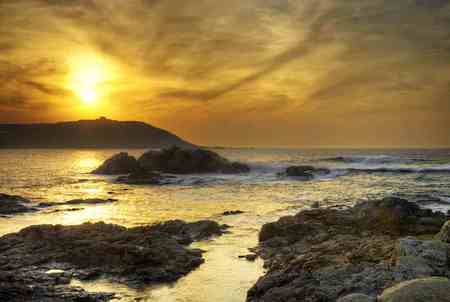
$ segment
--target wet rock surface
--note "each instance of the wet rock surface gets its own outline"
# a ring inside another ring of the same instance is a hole
[[[415,204],[402,199],[389,197],[381,200],[363,202],[352,208],[344,210],[328,209],[314,209],[301,212],[294,216],[282,217],[279,221],[263,225],[259,235],[260,245],[255,250],[264,260],[268,272],[249,290],[247,301],[306,301],[313,302],[334,301],[352,294],[366,295],[372,300],[385,289],[403,281],[432,276],[441,276],[448,277],[450,273],[448,256],[449,246],[446,242],[434,240],[422,240],[425,235],[430,239],[438,233],[447,219],[446,215],[422,209]],[[410,236],[420,236],[420,239]]]
[[[279,173],[279,177],[280,176],[294,177],[300,180],[313,180],[316,175],[320,176],[321,175],[326,175],[330,173],[330,170],[325,168],[318,168],[311,166],[291,166],[285,169],[285,171],[281,173]]]
[[[0,193],[0,215],[12,215],[24,213],[33,212],[37,210],[31,206],[30,205],[31,201],[27,199],[20,196],[15,195],[11,195]]]
[[[174,281],[185,275],[203,263],[202,250],[189,248],[184,246],[198,240],[203,240],[223,233],[226,228],[213,221],[201,221],[188,224],[180,219],[150,226],[127,228],[117,225],[101,223],[89,223],[73,226],[49,225],[39,225],[26,228],[17,233],[9,234],[0,238],[0,301],[105,301],[112,298],[112,294],[90,294],[78,288],[72,288],[67,285],[72,277],[84,280],[103,277],[135,287],[140,287],[149,284]],[[56,270],[56,273],[48,273]]]
[[[153,172],[149,172],[142,170],[140,170],[129,174],[129,175],[125,176],[121,176],[116,179],[116,182],[121,183],[137,185],[160,185],[170,183],[170,180],[174,179],[175,177]]]

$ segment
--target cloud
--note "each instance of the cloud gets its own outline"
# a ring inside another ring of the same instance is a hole
[[[450,3],[445,0],[307,0],[303,1],[281,0],[216,1],[146,0],[58,0],[19,0],[0,2],[0,102],[9,106],[16,101],[17,106],[50,103],[70,96],[63,82],[67,75],[66,58],[74,53],[93,53],[115,64],[121,79],[107,84],[115,90],[109,97],[109,107],[126,105],[128,113],[120,113],[119,117],[132,118],[139,108],[159,108],[149,114],[169,128],[174,117],[191,121],[208,111],[210,119],[242,119],[236,125],[247,122],[260,123],[265,117],[274,124],[275,130],[287,137],[291,127],[326,118],[329,124],[346,123],[346,129],[361,128],[360,121],[366,116],[384,118],[395,113],[399,120],[408,119],[408,105],[420,121],[441,115],[448,108],[450,72]],[[186,135],[194,137],[197,130],[194,123],[186,128]],[[389,128],[398,122],[379,126],[381,131],[389,135]],[[177,110],[186,106],[195,106],[192,110]],[[203,135],[214,140],[214,134]]]

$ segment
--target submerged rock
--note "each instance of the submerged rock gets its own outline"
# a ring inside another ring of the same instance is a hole
[[[0,193],[0,214],[3,215],[12,215],[30,212],[36,211],[36,209],[30,206],[31,201],[27,199],[20,196],[15,195],[11,195]]]
[[[126,174],[131,173],[139,169],[139,165],[136,159],[132,156],[125,152],[122,152],[115,155],[108,159],[99,167],[92,172],[92,174],[110,175],[121,174]]]
[[[386,288],[402,281],[428,276],[448,276],[450,272],[447,259],[448,244],[436,241],[422,241],[412,237],[398,241],[405,236],[435,235],[446,220],[445,215],[421,209],[414,204],[402,199],[387,198],[363,203],[347,210],[325,209],[313,209],[301,212],[294,216],[281,217],[277,222],[265,224],[259,234],[260,245],[255,250],[264,260],[268,273],[259,280],[248,293],[247,301],[308,301],[312,302],[335,301],[351,294],[360,294],[374,298]]]
[[[143,154],[138,160],[139,163],[142,168],[147,171],[157,171],[165,173],[182,174],[207,173],[245,173],[250,171],[250,169],[247,165],[235,162],[231,162],[212,151],[201,149],[181,149],[177,147],[173,147],[159,151],[150,151]]]
[[[103,276],[115,281],[138,287],[147,284],[175,281],[203,263],[202,250],[188,248],[184,246],[196,240],[202,240],[214,235],[221,235],[225,228],[212,221],[202,221],[191,223],[176,220],[154,225],[131,228],[127,228],[117,225],[101,223],[87,223],[75,226],[49,225],[39,225],[26,228],[17,233],[9,234],[0,238],[0,272],[11,272],[14,278],[0,275],[0,295],[14,295],[12,301],[25,301],[20,299],[31,295],[41,302],[40,297],[55,297],[55,301],[64,301],[65,293],[73,290],[66,286],[72,277],[83,279],[91,279]],[[82,291],[79,296],[87,296],[86,300],[73,300],[76,301],[103,301]],[[63,276],[56,274],[48,274],[47,271],[56,269],[64,270]],[[40,289],[30,293],[30,288]]]
[[[314,179],[315,175],[325,175],[330,173],[330,170],[329,170],[325,168],[316,168],[312,166],[289,166],[285,171],[285,172],[279,174],[279,176],[282,176],[295,177],[301,180],[310,180]]]
[[[381,296],[377,297],[379,302],[450,302],[450,282],[447,278],[433,277],[428,278],[418,279],[403,282],[393,287],[386,289]]]

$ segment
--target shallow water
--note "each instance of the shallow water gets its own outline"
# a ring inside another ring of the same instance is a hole
[[[247,249],[256,246],[258,231],[262,224],[272,221],[283,215],[295,213],[317,201],[323,206],[338,205],[350,205],[360,200],[381,197],[394,194],[416,200],[424,206],[443,211],[450,209],[450,150],[326,150],[218,149],[217,152],[230,159],[249,163],[253,169],[249,175],[189,175],[178,178],[174,184],[162,186],[133,186],[114,183],[111,177],[96,176],[88,174],[105,159],[121,150],[0,150],[0,192],[21,195],[37,202],[47,201],[60,202],[78,198],[118,198],[118,202],[113,204],[86,206],[69,206],[84,209],[79,211],[51,213],[52,209],[7,219],[0,217],[0,234],[17,231],[26,226],[34,224],[77,224],[88,221],[102,221],[129,226],[142,225],[172,219],[194,220],[211,219],[231,225],[231,233],[208,241],[193,244],[207,251],[204,255],[206,261],[200,268],[173,284],[135,290],[103,280],[90,283],[73,283],[94,291],[116,291],[123,297],[123,301],[134,301],[137,297],[144,301],[181,301],[185,302],[218,301],[244,301],[247,291],[263,272],[261,260],[251,263],[237,257],[248,253]],[[276,173],[293,164],[307,164],[331,169],[330,175],[307,182],[277,177]],[[241,210],[246,212],[241,215],[224,217],[219,214],[228,210]],[[127,150],[134,155],[141,155],[145,150]]]

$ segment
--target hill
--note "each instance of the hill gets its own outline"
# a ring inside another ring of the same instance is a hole
[[[131,121],[116,121],[107,119],[103,117],[95,120],[83,120],[71,122],[48,123],[26,124],[0,124],[0,148],[163,148],[173,146],[177,146],[185,148],[192,148],[194,145],[163,129],[157,128],[143,122]]]

